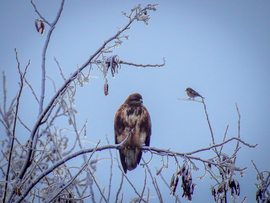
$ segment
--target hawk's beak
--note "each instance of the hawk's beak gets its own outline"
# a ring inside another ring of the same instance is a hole
[[[140,99],[140,103],[143,103],[143,101],[144,100]]]

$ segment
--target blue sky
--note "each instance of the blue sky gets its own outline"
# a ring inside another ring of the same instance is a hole
[[[251,144],[259,143],[258,147],[254,149],[243,146],[238,154],[237,165],[242,168],[248,167],[243,178],[239,178],[241,189],[241,198],[248,196],[248,202],[253,202],[255,195],[256,172],[250,160],[254,160],[260,170],[269,170],[269,149],[270,143],[269,134],[270,110],[269,106],[270,46],[270,1],[264,1],[154,1],[148,2],[136,1],[66,1],[63,13],[53,33],[47,53],[46,72],[56,83],[59,88],[62,82],[54,57],[58,60],[67,78],[76,68],[81,65],[101,46],[103,42],[116,33],[118,27],[124,27],[128,21],[121,13],[121,11],[128,13],[136,4],[158,3],[157,12],[149,12],[151,19],[148,26],[141,22],[135,22],[125,34],[130,36],[130,40],[124,40],[123,45],[114,50],[114,54],[118,54],[122,60],[134,63],[151,64],[163,63],[162,58],[166,57],[166,65],[161,68],[138,68],[124,65],[114,79],[109,75],[109,96],[105,97],[103,93],[104,80],[95,66],[91,74],[99,77],[90,79],[90,83],[78,88],[76,98],[76,108],[79,113],[77,118],[79,127],[88,119],[87,138],[95,142],[102,138],[102,144],[106,144],[105,136],[108,135],[110,142],[114,142],[113,122],[114,114],[130,93],[139,92],[143,96],[144,102],[150,113],[152,121],[152,135],[150,145],[160,148],[170,148],[175,151],[186,152],[209,146],[211,139],[202,104],[195,102],[181,101],[176,98],[187,98],[184,89],[191,87],[204,96],[216,141],[221,142],[227,125],[229,124],[228,138],[237,136],[237,126],[238,116],[235,106],[237,102],[241,115],[241,138]],[[14,47],[18,50],[21,67],[25,67],[30,58],[31,62],[27,75],[29,81],[39,96],[40,92],[41,68],[41,55],[48,28],[42,36],[35,31],[34,21],[38,17],[29,1],[0,1],[0,71],[6,71],[9,101],[17,93],[19,77],[15,58]],[[30,128],[33,126],[38,112],[38,106],[29,89],[25,88],[22,96],[20,114]],[[208,200],[212,200],[209,188],[214,182],[207,175],[203,182],[195,179],[204,173],[202,166],[198,163],[201,170],[193,174],[193,178],[197,185],[193,199],[197,203],[202,195]],[[40,12],[50,23],[54,18],[59,6],[59,1],[35,2]],[[49,102],[53,94],[53,84],[47,79],[45,105]],[[141,166],[127,175],[132,178],[140,176],[144,173]],[[172,159],[170,167],[164,175],[169,180],[175,169]],[[18,137],[25,140],[29,134],[19,126]],[[235,141],[224,148],[224,152],[231,154],[235,146]],[[156,156],[151,167],[160,167],[160,159]],[[215,155],[207,151],[200,156],[204,158]],[[58,128],[68,124],[60,122]],[[180,196],[182,192],[179,186],[177,191]],[[2,76],[0,88],[2,93]],[[164,193],[169,191],[162,188]],[[181,202],[188,202],[184,198]]]

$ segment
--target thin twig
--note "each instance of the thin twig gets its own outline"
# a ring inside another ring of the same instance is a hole
[[[112,153],[110,148],[109,151],[111,163],[110,168],[110,176],[109,181],[108,192],[107,201],[110,202],[110,197],[112,182],[113,172],[112,174],[113,166],[113,158]],[[107,135],[106,134],[106,139],[108,144],[110,144],[109,140]]]
[[[145,169],[145,175],[143,188],[141,193],[141,197],[143,197],[146,185],[147,181],[147,173]],[[141,199],[139,199],[139,203],[141,202]]]
[[[51,24],[47,21],[46,20],[39,12],[36,7],[36,6],[33,2],[33,0],[31,0],[31,4],[32,4],[35,10],[35,11],[39,16],[42,20],[50,26]]]
[[[19,116],[17,117],[21,124],[30,132],[32,131],[25,125],[27,124],[24,124],[24,123],[20,118]]]
[[[251,160],[251,161],[255,168],[258,174],[260,173],[258,169],[253,160]]]
[[[240,129],[241,125],[240,121],[241,123],[241,116],[237,103],[235,103],[238,115],[238,138],[240,139],[241,134],[240,133]],[[238,141],[236,145],[235,151],[238,149],[239,145],[239,141]],[[235,157],[233,162],[235,163],[236,159],[236,157]]]
[[[3,86],[4,100],[4,106],[3,111],[4,109],[4,113],[6,116],[6,109],[7,95],[6,79],[6,78],[4,70],[3,72]]]
[[[58,67],[60,71],[60,75],[61,75],[64,81],[66,81],[66,79],[64,75],[61,67],[59,63],[55,57],[54,58],[55,62],[56,62]]]
[[[205,113],[209,128],[211,135],[213,145],[215,145],[214,135],[213,132],[210,122],[208,114],[206,109],[206,105],[204,101],[204,99],[202,99],[202,102],[204,106]],[[214,148],[214,150],[217,155],[218,157],[219,155],[216,148]]]
[[[37,95],[36,95],[34,90],[31,85],[26,78],[25,76],[24,79],[26,83],[29,87],[31,89],[32,93],[33,94],[35,98],[39,105],[39,99],[37,97]]]
[[[227,125],[223,138],[223,143],[225,141],[226,137],[228,131],[229,125]],[[222,145],[219,151],[219,155],[220,155],[223,148],[223,147]]]
[[[4,192],[3,202],[5,202],[6,197],[7,187],[9,179],[9,173],[11,165],[11,159],[13,151],[15,137],[16,135],[16,127],[18,115],[20,100],[21,94],[23,89],[24,79],[25,75],[27,71],[27,69],[30,65],[30,59],[25,69],[24,73],[22,73],[20,67],[20,63],[18,57],[17,49],[15,48],[14,50],[16,55],[16,59],[17,63],[18,71],[20,75],[20,88],[18,93],[14,117],[13,129],[12,134],[10,146],[8,160],[9,163],[8,164],[6,175],[6,180]]]
[[[177,98],[178,100],[187,101],[193,101],[201,103],[203,102],[200,100],[193,99],[189,98],[188,99],[184,98]]]
[[[123,184],[124,176],[122,173],[120,184],[118,189],[116,195],[115,203],[117,203],[118,197],[122,188]]]
[[[153,176],[150,169],[148,165],[145,165],[148,171],[148,173],[149,173],[152,180],[153,185],[156,191],[157,195],[159,199],[159,202],[163,202],[162,196],[160,190],[156,181],[155,177],[153,177]],[[145,164],[145,161],[142,157],[142,159]]]
[[[227,143],[233,140],[238,140],[236,141],[240,142],[245,145],[251,148],[253,148],[257,147],[258,144],[252,145],[245,142],[239,138],[235,137],[233,137],[229,139],[224,141],[224,142],[214,145],[210,146],[211,147],[204,148],[190,152],[186,153],[185,154],[189,155],[197,153],[203,151],[209,150],[213,148],[215,148],[221,146],[222,146]]]
[[[130,65],[131,66],[142,67],[146,68],[144,67],[161,67],[165,65],[165,58],[163,58],[163,63],[161,64],[137,64],[129,62],[126,62],[122,60],[121,59],[119,63],[122,64]]]
[[[143,198],[139,193],[136,188],[129,179],[124,172],[121,166],[120,165],[118,158],[116,158],[118,165],[118,167],[122,173],[122,174],[131,186],[132,187],[134,191],[143,202],[146,202]]]

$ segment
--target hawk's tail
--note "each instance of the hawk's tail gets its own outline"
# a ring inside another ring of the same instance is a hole
[[[125,173],[126,173],[128,169],[130,171],[134,169],[135,169],[140,162],[142,154],[141,150],[140,150],[136,147],[127,147],[124,149],[119,150],[121,161],[122,166]]]

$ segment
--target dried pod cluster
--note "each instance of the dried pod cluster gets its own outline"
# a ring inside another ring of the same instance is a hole
[[[213,187],[211,188],[211,192],[213,196],[215,201],[219,200],[217,199],[222,199],[224,196],[224,191],[228,191],[226,190],[230,189],[232,198],[233,197],[241,195],[240,194],[240,186],[238,181],[234,179],[229,179],[228,182],[226,182],[224,181],[219,184],[218,185],[216,190],[215,187]]]
[[[109,88],[108,79],[107,77],[109,69],[111,70],[112,77],[114,77],[115,73],[118,73],[118,71],[121,67],[120,64],[120,60],[118,55],[113,55],[109,57],[108,58],[104,56],[103,59],[102,68],[100,68],[102,71],[103,76],[105,80],[104,87],[104,92],[105,96],[108,96],[109,92]]]
[[[195,183],[192,183],[192,176],[191,171],[187,164],[184,164],[182,168],[176,173],[174,173],[171,179],[170,185],[171,189],[171,195],[175,195],[175,193],[178,183],[179,179],[178,175],[180,175],[182,178],[182,182],[181,187],[183,188],[183,192],[182,197],[186,196],[189,201],[193,200],[192,199],[192,197],[194,190],[194,189],[196,185]]]
[[[112,77],[114,77],[114,74],[119,72],[118,71],[118,70],[120,66],[119,64],[120,60],[118,55],[114,55],[109,57],[108,57],[105,62],[107,67],[107,72],[110,68],[111,69]]]
[[[40,32],[42,36],[44,34],[45,26],[43,21],[39,19],[36,19],[35,21],[35,25],[37,32],[41,31]]]
[[[256,199],[257,203],[270,203],[270,193],[268,189],[268,188],[270,184],[270,171],[262,171],[257,174],[257,181],[258,179],[259,183],[254,185],[258,186],[256,187],[258,188],[256,192]],[[254,165],[255,166],[254,162],[252,161]]]

